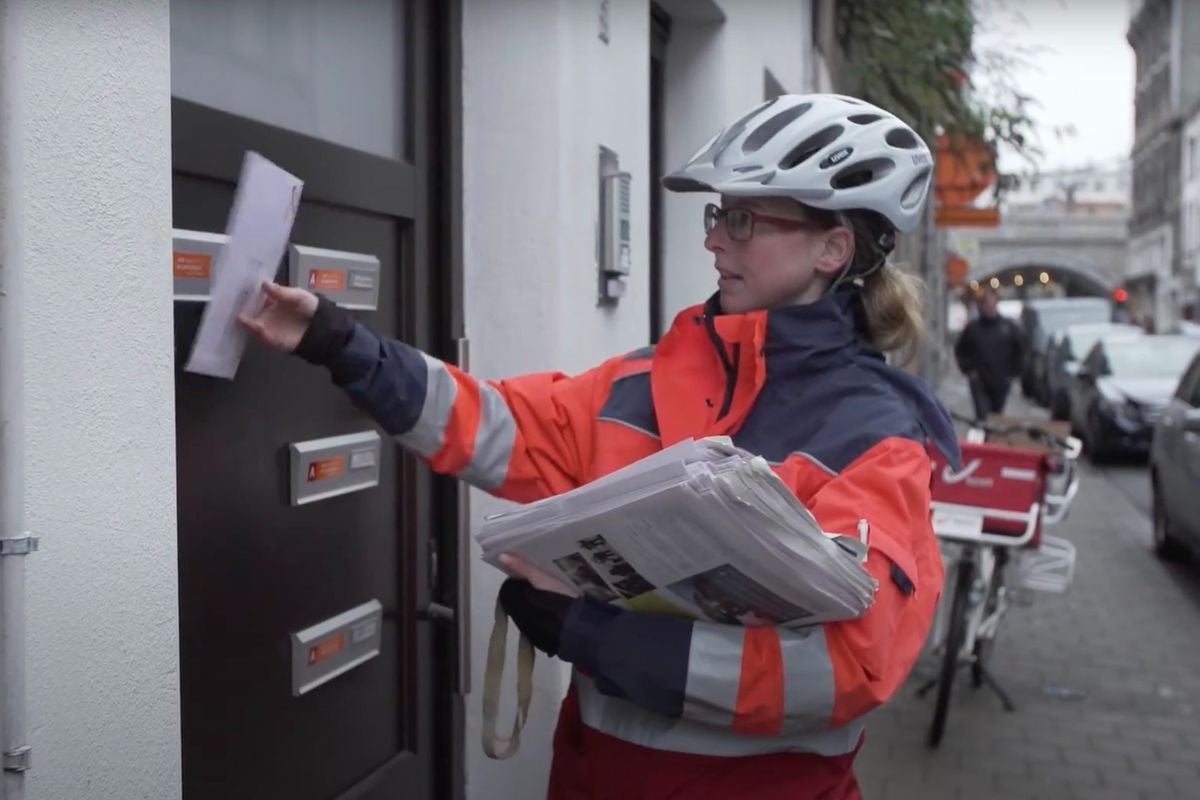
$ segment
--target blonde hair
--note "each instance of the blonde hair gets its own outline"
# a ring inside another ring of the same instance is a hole
[[[900,364],[908,364],[918,353],[925,334],[923,311],[924,283],[920,278],[886,262],[881,268],[863,279],[863,303],[866,316],[868,339],[881,351],[898,353]]]

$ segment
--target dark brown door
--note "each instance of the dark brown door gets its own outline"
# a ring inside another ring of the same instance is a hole
[[[373,423],[349,403],[322,370],[251,345],[233,382],[183,372],[204,305],[175,303],[177,453],[184,795],[188,800],[434,797],[438,754],[433,717],[445,687],[434,684],[432,630],[417,615],[430,599],[429,536],[441,520],[430,475],[385,436],[378,487],[293,508],[288,495],[288,444],[373,429]],[[445,297],[429,270],[434,224],[428,179],[431,172],[430,21],[424,1],[341,4],[176,0],[172,1],[174,227],[221,233],[225,228],[243,155],[254,150],[306,181],[291,243],[376,256],[380,263],[379,310],[352,312],[373,329],[436,351]],[[300,697],[292,696],[291,634],[374,599],[384,608],[380,655]],[[357,46],[378,50],[364,62],[327,68],[324,61]],[[353,17],[368,4],[378,16],[347,21],[328,9]],[[365,63],[391,74],[366,74]]]
[[[656,3],[650,5],[650,42],[649,89],[650,171],[649,294],[651,343],[655,343],[661,337],[670,319],[664,309],[663,227],[662,195],[664,191],[658,182],[667,167],[663,162],[664,141],[665,87],[665,62],[672,21],[670,16]]]

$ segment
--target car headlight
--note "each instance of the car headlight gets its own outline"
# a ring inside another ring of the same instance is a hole
[[[1105,398],[1100,403],[1101,410],[1105,415],[1114,420],[1125,423],[1138,424],[1142,421],[1142,415],[1139,407],[1134,403],[1128,400]]]

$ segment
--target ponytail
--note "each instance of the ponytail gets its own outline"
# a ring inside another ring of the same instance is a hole
[[[907,364],[917,355],[925,332],[923,312],[924,282],[919,278],[886,261],[894,242],[895,230],[885,218],[875,212],[856,210],[842,213],[843,219],[853,233],[855,244],[854,255],[844,277],[861,285],[866,322],[866,335],[871,344],[883,352],[898,354],[900,364]]]
[[[907,364],[916,356],[925,333],[923,314],[924,283],[919,277],[903,271],[890,263],[884,263],[882,267],[863,279],[863,303],[866,316],[868,337],[874,346],[885,352],[899,352],[901,364]]]

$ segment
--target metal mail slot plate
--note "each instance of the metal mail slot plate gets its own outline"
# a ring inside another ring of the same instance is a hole
[[[382,627],[382,606],[379,600],[373,600],[291,635],[292,645],[292,692],[294,696],[301,696],[379,655],[381,649]]]
[[[359,310],[376,310],[378,306],[380,271],[380,261],[376,256],[338,251],[294,244],[289,247],[289,278],[291,285],[306,288],[311,292],[323,294],[343,308]]]
[[[172,269],[174,288],[174,300],[181,301],[205,302],[209,299],[213,271],[219,252],[228,240],[227,235],[173,228]]]
[[[379,484],[381,449],[381,438],[375,430],[290,444],[290,467],[291,505],[297,506],[373,487]]]

